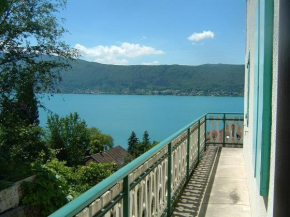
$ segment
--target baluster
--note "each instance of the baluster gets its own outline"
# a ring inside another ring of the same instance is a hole
[[[168,208],[167,207],[167,201],[168,203],[167,199],[168,191],[167,193],[168,187],[167,188],[168,182],[168,158],[165,158],[164,161],[164,185],[163,184],[164,192],[164,209]]]
[[[144,183],[143,196],[144,194],[143,201],[143,209],[145,212],[145,217],[148,217],[148,184],[147,186],[148,180],[148,175],[144,178],[145,180],[144,179]]]
[[[241,135],[240,133],[241,137],[240,142],[241,143],[243,144],[244,134],[243,135],[244,129],[244,123],[243,122],[245,121],[241,120]]]
[[[167,192],[167,217],[170,217],[171,215],[171,174],[172,160],[171,156],[172,154],[171,143],[169,143],[168,146],[168,178],[167,189],[168,187]]]
[[[189,181],[189,166],[190,162],[189,158],[190,154],[190,128],[188,128],[187,133],[187,151],[186,156],[187,164],[186,171],[187,181]]]
[[[111,201],[111,193],[112,192],[108,191],[101,196],[101,200],[102,208],[106,208],[104,207],[109,204]],[[110,212],[108,211],[104,216],[106,217],[110,217]]]
[[[133,207],[135,194],[134,193],[134,189],[129,190],[130,194],[129,192],[130,198],[129,196],[130,202],[129,200],[130,204],[129,211],[130,211],[129,215],[132,216],[133,216]],[[130,174],[129,175],[129,186],[131,185],[134,180],[134,174],[132,173]]]
[[[229,121],[227,120],[225,120],[225,131],[226,129],[225,134],[225,142],[228,143],[231,141],[229,139],[230,137]]]
[[[101,205],[101,201],[102,200],[99,199],[95,200],[91,205],[90,203],[90,207],[89,205],[91,216],[93,216],[98,213],[101,209],[102,208]]]
[[[180,146],[176,149],[175,162],[175,167],[176,171],[175,169],[174,189],[173,193],[175,192],[177,188],[180,175],[180,158],[181,146]]]
[[[153,194],[154,198],[153,196],[153,201],[152,214],[155,215],[157,214],[157,198],[156,200],[157,196],[157,187],[156,178],[157,168],[156,168],[152,171],[154,171],[153,180],[152,179],[153,183]]]
[[[204,144],[205,142],[204,146],[206,151],[206,147],[207,143],[206,145],[207,141],[207,115],[205,115],[204,119],[205,117],[205,120],[204,125],[205,123],[204,130]]]
[[[223,147],[225,147],[225,143],[226,139],[225,141],[226,129],[226,116],[227,115],[223,114],[223,138],[222,139],[223,143]]]
[[[216,142],[221,142],[220,133],[219,125],[220,121],[218,116],[217,118],[216,123]]]
[[[138,204],[139,208],[138,212],[138,216],[142,216],[143,211],[143,207],[144,193],[144,181],[142,181],[144,180],[140,181],[139,188],[139,193]]]
[[[191,132],[190,143],[191,143],[190,146],[190,166],[191,166],[194,160],[194,132]]]
[[[121,200],[118,204],[119,216],[122,217],[123,217],[123,200]]]
[[[172,161],[173,174],[172,175],[172,195],[174,194],[176,186],[176,183],[178,175],[178,169],[177,171],[178,163],[178,156],[177,158],[178,153],[178,149],[177,147],[174,151],[174,154],[171,156],[173,156]]]
[[[138,184],[132,189],[133,195],[132,199],[133,201],[133,205],[132,209],[133,209],[132,215],[136,217],[138,214],[138,194],[139,184]]]
[[[183,163],[184,156],[183,154],[184,148],[183,150],[184,144],[184,142],[182,142],[180,146],[178,158],[179,158],[178,160],[179,164],[178,171],[178,180],[176,184],[176,186],[177,188],[179,184],[182,179],[183,175],[183,168],[184,170]]]
[[[184,140],[183,144],[182,145],[182,149],[181,164],[181,180],[183,179],[185,174],[186,174],[186,162],[185,164],[186,160],[186,156],[187,150],[186,152],[187,148],[187,140]]]
[[[152,215],[152,202],[154,198],[153,193],[153,186],[154,172],[151,171],[149,175],[149,180],[148,178],[149,183],[149,187],[148,202],[148,216],[151,217]]]
[[[197,151],[198,153],[197,152],[198,156],[198,163],[200,160],[200,119],[198,122],[198,138]]]
[[[194,160],[198,158],[198,128],[196,128],[194,133],[195,143],[194,147],[195,149]]]
[[[112,187],[110,191],[111,193],[111,200],[114,200],[120,193],[121,191],[122,193],[122,185],[119,183],[118,183],[113,187]],[[119,204],[117,203],[111,210],[111,214],[114,216],[120,216],[119,208]]]
[[[229,139],[230,143],[233,143],[234,142],[234,138],[233,135],[234,131],[233,131],[235,126],[234,125],[233,117],[229,117],[230,121],[229,120],[230,133],[229,137],[230,135]]]
[[[90,209],[86,208],[85,209],[81,211],[81,212],[76,215],[76,217],[89,217],[89,210]]]
[[[160,173],[160,169],[159,164],[156,168],[156,184],[157,188],[156,195],[156,208],[157,208],[156,212],[158,216],[160,212],[160,202],[159,204],[160,198],[160,193],[161,189],[160,186],[161,188],[160,184],[161,180],[160,179],[161,174]]]
[[[235,127],[232,127],[232,131],[233,143],[237,143],[238,142],[237,138],[236,134],[237,136],[237,129],[238,131],[237,126],[237,122],[238,118],[236,117],[234,117],[233,120],[233,126]]]
[[[164,192],[164,179],[165,179],[164,175],[164,171],[163,162],[161,162],[159,170],[161,171],[159,171],[160,173],[160,182],[159,184],[160,188],[159,203],[159,213],[162,213],[163,209],[163,204],[164,206],[163,202]]]
[[[126,216],[130,217],[132,212],[130,210],[130,189],[129,176],[127,175],[123,180],[123,195],[124,193],[123,202],[123,216],[126,217]]]
[[[204,141],[205,143],[204,138],[204,123],[201,124],[199,130],[200,128],[200,150],[203,150],[204,148]]]
[[[214,128],[214,123],[213,116],[211,116],[210,119],[210,142],[214,142],[213,134]]]

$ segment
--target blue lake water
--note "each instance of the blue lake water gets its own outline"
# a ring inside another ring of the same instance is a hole
[[[208,112],[243,112],[243,97],[210,97],[188,96],[159,96],[113,95],[97,95],[75,94],[57,94],[49,99],[44,98],[42,100],[47,108],[53,112],[61,116],[67,115],[71,112],[78,112],[83,120],[84,119],[89,127],[93,126],[99,128],[103,133],[110,134],[114,139],[114,144],[127,148],[127,141],[132,131],[135,131],[139,139],[141,139],[145,130],[148,131],[151,141],[162,141],[183,127],[202,115]],[[45,126],[48,113],[42,109],[40,112],[40,122],[41,126]]]

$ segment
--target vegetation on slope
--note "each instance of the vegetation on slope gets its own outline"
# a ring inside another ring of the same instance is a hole
[[[244,87],[244,65],[213,64],[209,64],[197,66],[168,65],[148,66],[139,65],[127,66],[107,65],[79,60],[73,62],[71,70],[65,71],[61,73],[63,81],[58,86],[63,93],[82,93],[105,94],[122,94],[165,95],[211,95],[234,96],[242,96]]]

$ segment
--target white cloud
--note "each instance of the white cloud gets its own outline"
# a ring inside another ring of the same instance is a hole
[[[108,46],[104,46],[100,45],[95,47],[89,48],[86,47],[82,45],[78,44],[75,45],[75,48],[79,50],[82,56],[89,58],[95,58],[95,61],[102,63],[111,64],[128,64],[128,60],[125,58],[134,58],[142,56],[151,55],[158,55],[163,54],[165,53],[161,50],[157,50],[153,47],[143,46],[139,44],[132,44],[125,42],[118,46],[114,45]]]
[[[142,41],[142,40],[146,40],[147,38],[147,36],[143,36],[139,37],[136,37],[136,39]]]
[[[113,57],[106,57],[104,58],[96,58],[95,61],[96,62],[104,64],[120,65],[126,65],[128,64],[128,60],[124,59],[117,59]]]
[[[200,43],[197,43],[193,42],[192,45],[197,46],[203,46],[204,44],[204,42]]]
[[[204,31],[200,33],[193,33],[190,37],[189,35],[188,40],[193,41],[197,41],[195,42],[202,40],[209,39],[213,39],[214,37],[214,33],[211,31]]]
[[[157,61],[152,61],[154,62],[143,62],[140,64],[145,65],[157,65],[161,64]]]

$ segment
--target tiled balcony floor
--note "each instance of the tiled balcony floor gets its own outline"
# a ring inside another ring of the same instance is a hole
[[[184,216],[229,217],[251,217],[251,209],[249,201],[246,172],[245,171],[245,165],[242,148],[227,148],[223,147],[215,157],[215,161],[213,165],[212,170],[208,172],[203,169],[205,165],[211,168],[213,158],[209,156],[212,156],[213,149],[208,148],[207,152],[209,152],[201,162],[196,170],[199,171],[202,169],[206,175],[203,185],[199,189],[199,197],[194,193],[190,193],[190,190],[187,185],[176,208],[173,216]],[[196,173],[195,171],[188,184],[192,182],[196,183]],[[194,203],[190,206],[189,201]],[[191,213],[188,209],[192,209]]]
[[[251,209],[249,199],[246,173],[245,168],[245,164],[243,154],[243,149],[239,148],[222,148],[217,167],[212,186],[210,192],[206,192],[202,206],[200,216],[204,216],[209,217],[213,216],[218,217],[218,216],[229,217],[251,217]]]

